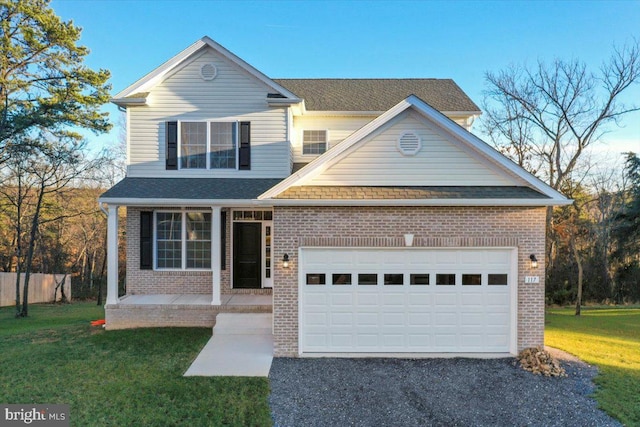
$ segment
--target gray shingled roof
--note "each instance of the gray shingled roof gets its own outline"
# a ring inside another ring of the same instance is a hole
[[[229,199],[248,200],[255,199],[261,194],[281,181],[282,179],[195,178],[138,178],[126,177],[99,197],[106,198],[158,199],[194,199],[198,200],[215,199]]]
[[[549,197],[528,187],[508,186],[424,186],[420,187],[414,186],[293,186],[276,196],[277,199],[295,199],[332,200],[380,200],[397,199],[401,200],[424,199],[548,199]]]
[[[439,111],[451,111],[480,112],[479,108],[460,88],[453,80],[449,79],[274,79],[274,81],[303,99],[307,110],[326,111],[386,111],[410,95],[415,95]]]

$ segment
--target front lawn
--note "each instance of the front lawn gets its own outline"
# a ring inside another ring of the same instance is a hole
[[[267,378],[242,378],[224,377],[210,378],[181,376],[211,336],[211,330],[204,328],[159,328],[122,331],[106,331],[99,327],[91,327],[88,321],[104,318],[104,310],[93,303],[76,303],[68,305],[34,305],[30,307],[30,318],[15,320],[13,308],[0,308],[0,402],[5,403],[53,403],[70,404],[70,423],[75,426],[152,426],[185,425],[193,426],[246,425],[256,426],[271,425],[268,401],[269,386]]]
[[[640,425],[640,308],[583,308],[581,316],[575,317],[573,308],[547,309],[545,335],[545,344],[568,352],[577,356],[585,362],[598,366],[599,374],[595,380],[598,387],[595,397],[601,408],[626,425]]]

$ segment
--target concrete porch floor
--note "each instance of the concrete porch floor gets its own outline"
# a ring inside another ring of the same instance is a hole
[[[211,306],[212,297],[208,294],[154,294],[152,295],[129,295],[121,297],[119,303],[121,305],[184,305]],[[272,305],[272,295],[267,295],[233,294],[235,295],[221,295],[221,306],[268,306]]]

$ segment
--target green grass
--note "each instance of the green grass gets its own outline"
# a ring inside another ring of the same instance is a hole
[[[106,331],[99,327],[90,327],[89,321],[105,317],[103,309],[92,303],[76,303],[68,305],[34,305],[30,307],[30,318],[15,320],[13,308],[0,308],[0,403],[52,403],[71,404],[70,417],[72,426],[156,426],[181,425],[194,426],[245,425],[256,426],[271,425],[268,397],[269,389],[268,380],[263,378],[218,377],[210,378],[181,376],[211,336],[211,330],[204,328],[159,328],[118,331]]]
[[[594,396],[602,409],[628,426],[640,426],[640,308],[605,308],[583,308],[581,317],[574,316],[574,309],[548,309],[546,317],[545,341],[547,345],[561,349],[577,356],[585,362],[598,366],[599,374],[595,380],[598,387]]]

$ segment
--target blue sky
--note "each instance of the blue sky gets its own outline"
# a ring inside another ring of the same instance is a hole
[[[502,70],[511,64],[535,63],[539,59],[580,58],[594,70],[608,57],[614,44],[621,45],[635,37],[640,39],[640,1],[470,1],[369,2],[361,1],[338,2],[266,1],[243,2],[140,0],[53,0],[51,4],[57,14],[83,28],[81,43],[92,50],[86,64],[93,68],[108,68],[112,74],[113,95],[118,92],[204,35],[209,36],[270,77],[420,77],[453,78],[477,104],[481,103],[485,72]],[[625,117],[622,129],[615,129],[604,138],[609,142],[602,149],[615,153],[627,150],[640,151],[640,112]],[[118,138],[116,131],[100,137],[88,136],[95,147]],[[640,103],[640,85],[636,85],[623,100]],[[117,108],[109,106],[113,121],[117,120]]]

